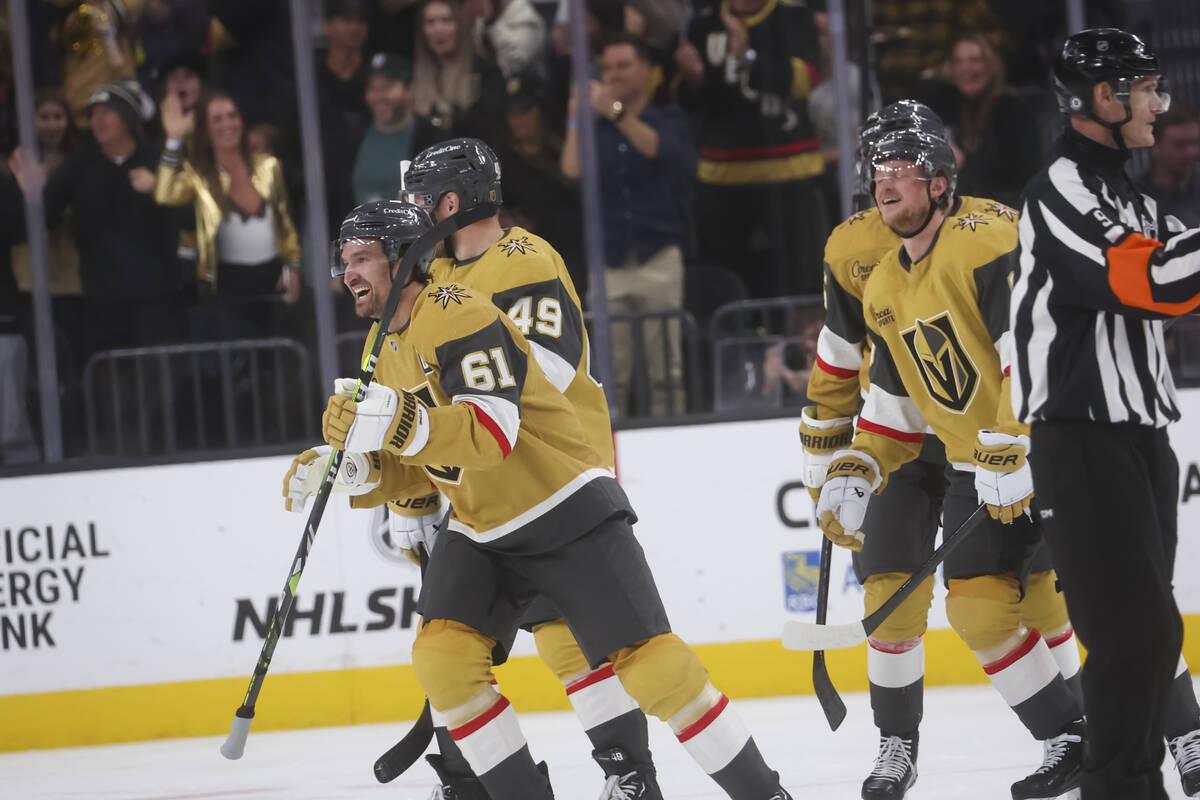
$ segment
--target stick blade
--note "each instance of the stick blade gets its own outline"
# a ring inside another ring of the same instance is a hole
[[[374,774],[379,783],[388,783],[406,771],[426,750],[434,734],[434,728],[428,701],[427,699],[420,715],[413,726],[405,736],[377,759],[374,765]]]
[[[790,650],[804,651],[831,650],[854,647],[867,640],[867,634],[861,621],[837,625],[827,625],[791,620],[785,622],[781,637],[783,647]]]
[[[845,719],[847,712],[845,705],[833,684],[826,665],[823,651],[815,651],[813,655],[813,672],[812,677],[815,694],[820,704],[832,731],[836,731]]]
[[[242,757],[253,717],[235,716],[231,725],[230,732],[219,750],[226,759],[236,760]]]

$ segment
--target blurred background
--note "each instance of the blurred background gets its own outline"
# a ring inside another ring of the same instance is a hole
[[[1200,5],[1191,0],[196,0],[6,0],[0,14],[0,475],[292,452],[318,439],[319,412],[334,376],[356,374],[366,328],[328,268],[328,243],[353,205],[397,195],[403,161],[446,137],[476,136],[491,144],[503,164],[504,223],[541,235],[561,251],[588,313],[593,347],[618,428],[794,415],[802,405],[823,314],[820,294],[824,238],[853,209],[856,125],[880,105],[908,96],[929,103],[950,125],[960,160],[959,192],[1014,205],[1062,126],[1048,78],[1053,59],[1069,30],[1114,24],[1142,35],[1163,59],[1173,98],[1152,150],[1137,153],[1129,168],[1135,180],[1189,226],[1200,226],[1200,120]],[[1192,316],[1169,329],[1172,366],[1179,385],[1200,385],[1200,326]],[[645,153],[618,133],[614,122],[631,113],[660,136],[657,152]]]

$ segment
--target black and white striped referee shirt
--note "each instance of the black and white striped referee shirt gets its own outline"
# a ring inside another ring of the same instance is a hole
[[[1054,159],[1028,185],[1019,229],[1020,257],[1010,305],[1012,340],[1011,380],[1013,411],[1019,421],[1086,421],[1141,424],[1160,428],[1180,417],[1165,350],[1163,319],[1190,312],[1200,305],[1200,228],[1185,232],[1176,219],[1158,214],[1155,201],[1138,192],[1124,170],[1127,153],[1099,144],[1070,128],[1058,144]]]

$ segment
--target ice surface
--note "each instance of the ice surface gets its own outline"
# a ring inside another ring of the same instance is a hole
[[[408,723],[385,724],[271,733],[251,731],[243,758],[228,762],[218,753],[223,736],[118,745],[0,754],[0,797],[13,800],[54,799],[186,800],[206,798],[341,800],[348,798],[390,798],[396,800],[426,800],[434,783],[433,773],[423,761],[388,786],[376,783],[371,772],[374,760],[406,731]],[[919,778],[911,796],[924,800],[1008,800],[1010,784],[1040,765],[1042,751],[990,687],[927,689],[919,759]],[[865,692],[844,695],[850,713],[839,732],[831,733],[813,696],[736,701],[735,705],[747,723],[769,763],[783,774],[785,785],[798,800],[857,800],[862,779],[873,762],[877,741]],[[599,768],[589,759],[590,747],[572,713],[523,714],[520,718],[535,757],[547,761],[558,800],[596,800],[602,784]],[[724,797],[686,754],[663,723],[651,719],[651,742],[666,800],[720,800]],[[1184,798],[1170,757],[1164,763],[1165,784],[1171,800]]]

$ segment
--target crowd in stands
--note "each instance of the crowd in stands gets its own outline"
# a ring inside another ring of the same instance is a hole
[[[836,176],[837,143],[828,15],[821,0],[585,0],[592,72],[589,97],[574,96],[568,0],[311,0],[326,217],[331,232],[353,205],[398,192],[401,163],[432,143],[455,136],[475,136],[491,144],[503,164],[504,220],[544,236],[562,252],[582,297],[588,285],[582,238],[577,108],[586,101],[595,121],[609,302],[613,311],[677,310],[712,286],[733,299],[819,294],[824,239],[841,215]],[[18,148],[8,18],[0,15],[0,379],[10,396],[29,383],[32,279],[22,193],[42,192],[48,236],[50,289],[64,396],[78,385],[84,364],[98,351],[175,342],[284,336],[311,342],[310,292],[333,291],[341,331],[360,326],[336,281],[310,284],[301,264],[326,254],[303,254],[304,188],[288,0],[30,0],[38,152]],[[1065,32],[1061,4],[983,0],[874,0],[872,36],[883,102],[907,96],[926,101],[948,121],[961,162],[960,192],[1015,203],[1053,135],[1046,71]],[[1195,178],[1200,127],[1191,111],[1172,108],[1143,184],[1193,224],[1200,222],[1200,187]],[[800,397],[812,357],[811,321],[801,320],[785,348],[768,349],[756,372],[774,395]],[[17,399],[0,400],[0,462],[31,457],[4,411]],[[654,369],[665,385],[679,382],[678,331],[669,331],[666,363]],[[1121,22],[1104,2],[1088,6],[1096,22]],[[861,63],[863,37],[852,37],[850,59]],[[860,70],[851,63],[856,120]],[[628,381],[629,365],[617,359],[617,381]]]

